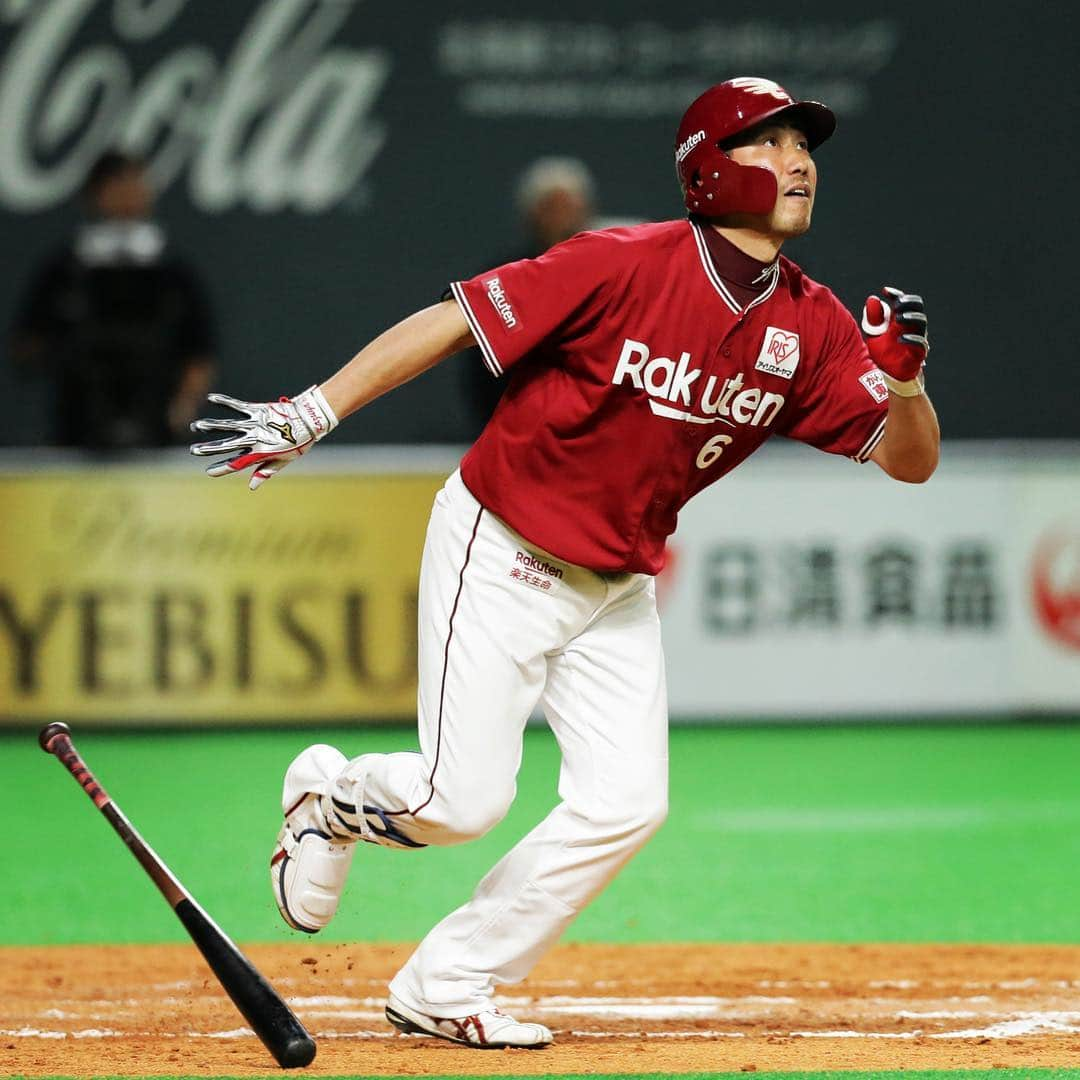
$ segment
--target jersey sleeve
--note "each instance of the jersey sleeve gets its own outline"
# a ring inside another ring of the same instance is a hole
[[[883,437],[888,409],[888,392],[879,369],[873,364],[855,320],[831,293],[820,357],[792,409],[788,412],[779,433],[808,444],[829,453],[846,455],[858,462],[865,462]]]
[[[560,243],[539,257],[510,262],[467,280],[451,282],[450,291],[463,313],[492,374],[498,376],[543,343],[566,343],[589,326],[604,298],[615,273],[615,246],[601,232],[586,232]]]

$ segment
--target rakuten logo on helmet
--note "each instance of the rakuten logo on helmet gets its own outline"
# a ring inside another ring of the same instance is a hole
[[[691,151],[696,146],[706,138],[706,134],[704,130],[700,130],[690,135],[690,136],[676,148],[675,157],[676,163],[681,163]]]

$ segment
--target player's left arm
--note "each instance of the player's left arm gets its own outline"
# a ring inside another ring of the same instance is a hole
[[[916,397],[900,397],[890,391],[887,421],[882,439],[871,453],[870,458],[892,478],[909,483],[922,483],[929,479],[937,467],[939,456],[940,433],[935,411],[925,392]]]
[[[887,286],[881,294],[869,296],[863,310],[862,327],[872,360],[881,371],[888,391],[888,413],[883,436],[869,457],[892,478],[909,483],[924,483],[934,472],[939,461],[940,432],[936,414],[925,391],[923,371],[929,349],[926,317],[921,297]]]

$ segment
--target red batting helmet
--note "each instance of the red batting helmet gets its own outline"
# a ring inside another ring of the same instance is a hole
[[[777,83],[762,78],[738,77],[713,86],[698,97],[687,109],[678,127],[675,148],[675,161],[687,211],[705,216],[715,217],[734,212],[767,214],[775,204],[777,187],[774,175],[764,167],[737,165],[720,148],[731,138],[767,120],[782,118],[805,131],[811,152],[834,132],[836,120],[831,110],[817,101],[796,101]]]

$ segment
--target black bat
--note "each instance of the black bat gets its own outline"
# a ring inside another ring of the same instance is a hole
[[[308,1066],[316,1056],[316,1045],[303,1025],[270,984],[202,908],[161,859],[145,841],[98,782],[74,747],[68,725],[52,722],[39,732],[39,742],[43,750],[57,757],[75,778],[122,839],[170,905],[230,997],[265,1046],[283,1069]]]

